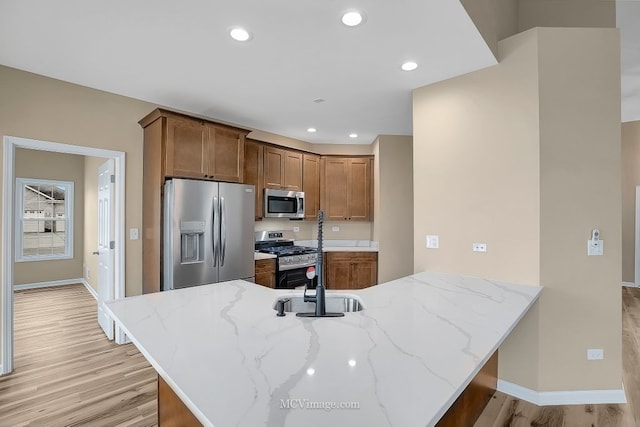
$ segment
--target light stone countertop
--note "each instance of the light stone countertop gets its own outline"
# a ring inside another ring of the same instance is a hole
[[[331,240],[325,239],[323,242],[323,252],[377,252],[379,251],[377,242],[366,240]],[[302,240],[300,241],[295,241],[295,244],[300,246],[317,247],[318,243],[317,240]]]
[[[277,258],[277,255],[273,254],[264,253],[258,252],[254,252],[254,260],[273,259]]]
[[[205,426],[329,426],[430,426],[435,424],[528,310],[542,291],[541,287],[516,285],[487,280],[429,272],[424,272],[358,291],[349,291],[363,300],[366,309],[337,318],[304,319],[289,313],[284,317],[276,317],[273,306],[277,296],[290,295],[292,291],[271,289],[240,280],[144,295],[106,303],[107,310],[157,371]],[[308,405],[324,405],[357,402],[359,409],[310,409]]]

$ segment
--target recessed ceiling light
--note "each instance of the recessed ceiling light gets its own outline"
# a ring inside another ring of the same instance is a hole
[[[356,133],[352,133],[348,135],[350,136],[348,137],[353,138],[358,138],[358,134]]]
[[[418,67],[417,63],[410,61],[409,61],[402,64],[401,69],[405,71],[410,71],[414,70]]]
[[[364,18],[362,13],[357,11],[352,10],[344,13],[341,19],[344,25],[351,27],[354,27],[360,25],[363,21]]]
[[[251,38],[251,34],[245,29],[240,27],[235,27],[231,29],[230,30],[229,34],[234,40],[244,42],[242,41],[247,41]]]
[[[311,127],[307,129],[307,132],[312,133],[314,133],[318,130],[315,128]]]

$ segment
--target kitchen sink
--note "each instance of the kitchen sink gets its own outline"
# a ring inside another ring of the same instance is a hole
[[[326,312],[336,312],[338,313],[362,311],[365,307],[360,297],[352,294],[337,294],[325,293],[325,302]],[[274,302],[273,309],[277,310],[278,301],[284,301],[284,312],[314,312],[316,304],[312,302],[304,302],[303,295],[299,294],[293,295],[284,295],[280,297]]]

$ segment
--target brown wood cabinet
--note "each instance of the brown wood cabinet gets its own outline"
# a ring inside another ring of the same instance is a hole
[[[271,146],[264,146],[264,184],[265,188],[281,189],[292,191],[302,191],[302,177],[303,165],[301,152],[288,150]]]
[[[255,283],[268,287],[272,288],[276,288],[276,258],[270,259],[261,259],[255,261]]]
[[[263,217],[263,195],[264,183],[263,160],[263,144],[258,141],[246,138],[245,145],[244,178],[244,184],[255,185],[255,219],[260,221]]]
[[[363,289],[377,284],[377,266],[378,252],[325,252],[324,268],[325,286],[329,289]]]
[[[212,122],[157,108],[139,122],[144,130],[143,165],[143,230],[142,234],[143,256],[143,293],[160,292],[162,277],[162,223],[163,187],[166,178],[173,177],[204,179],[232,182],[243,182],[244,168],[244,147],[247,130],[241,129]]]
[[[315,219],[320,208],[320,156],[304,153],[303,156],[303,171],[302,190],[305,194],[305,219]]]
[[[321,209],[325,211],[325,219],[330,220],[353,220],[368,221],[372,220],[373,178],[373,160],[371,156],[361,157],[346,157],[322,156],[321,161],[321,180],[320,184],[321,194]]]

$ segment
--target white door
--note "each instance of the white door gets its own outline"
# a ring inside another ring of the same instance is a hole
[[[114,241],[114,220],[115,216],[114,205],[114,190],[115,164],[114,160],[110,159],[99,167],[98,188],[98,247],[97,251],[98,257],[98,322],[110,340],[114,340],[114,321],[105,311],[103,306],[105,301],[113,300],[115,287],[114,280],[115,276],[114,271],[115,260]]]

